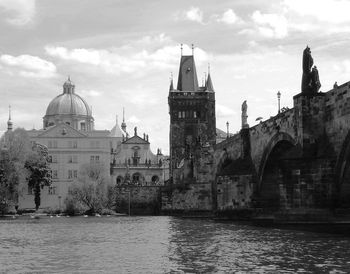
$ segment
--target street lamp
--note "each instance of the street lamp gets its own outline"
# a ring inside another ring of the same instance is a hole
[[[229,124],[228,120],[226,124],[227,128],[227,138],[229,138]]]
[[[277,94],[278,102],[278,115],[280,112],[280,102],[281,94],[279,90]]]

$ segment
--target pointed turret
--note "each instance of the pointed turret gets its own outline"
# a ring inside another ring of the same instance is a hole
[[[13,127],[13,124],[11,120],[11,106],[9,106],[9,118],[7,124],[8,127],[7,128],[8,131],[12,131]]]
[[[198,91],[198,82],[195,63],[193,54],[192,56],[181,56],[180,66],[178,80],[177,86],[177,90],[182,91]]]
[[[116,123],[114,127],[112,129],[110,135],[112,137],[123,137],[125,135],[124,131],[120,128],[118,120],[118,115],[116,115]]]
[[[214,92],[214,90],[210,74],[209,72],[208,75],[207,80],[205,85],[206,89],[206,91],[209,91]]]
[[[170,84],[169,91],[174,90],[173,81],[173,80],[171,77]]]

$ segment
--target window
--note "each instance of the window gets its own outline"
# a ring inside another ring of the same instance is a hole
[[[132,177],[133,183],[139,183],[140,181],[140,177],[141,177],[139,173],[134,173]]]
[[[53,170],[52,173],[52,177],[53,179],[57,179],[58,177],[58,171],[57,170]]]
[[[90,163],[99,163],[100,159],[100,157],[98,155],[94,156],[92,156],[94,155],[90,156]]]
[[[73,171],[72,170],[68,170],[68,179],[72,179],[73,177]]]
[[[78,172],[79,171],[75,170],[73,172],[73,177],[76,178],[78,177]]]
[[[52,163],[57,163],[57,155],[52,155]]]
[[[116,184],[118,185],[122,184],[123,180],[123,177],[122,176],[118,176],[116,180]]]
[[[74,156],[70,155],[68,157],[68,163],[73,163],[73,157]]]
[[[73,142],[73,148],[77,148],[78,146],[77,145],[77,141],[75,139]]]
[[[197,112],[195,110],[193,113],[193,117],[196,118],[197,118]]]
[[[152,176],[152,179],[151,179],[153,183],[158,183],[159,181],[159,177],[156,175]]]
[[[55,195],[56,193],[56,187],[54,186],[49,186],[48,190],[48,194],[51,195]]]
[[[49,155],[48,158],[48,162],[51,163],[52,163],[52,155]]]
[[[84,131],[86,130],[86,126],[85,122],[81,122],[80,126],[81,124],[81,130]]]

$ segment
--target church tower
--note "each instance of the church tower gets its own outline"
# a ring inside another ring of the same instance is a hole
[[[171,80],[168,99],[170,119],[170,177],[175,183],[182,179],[193,178],[193,163],[195,160],[195,150],[202,146],[210,146],[215,144],[216,136],[215,98],[215,93],[209,71],[203,87],[199,86],[198,82],[194,56],[192,47],[192,55],[181,55],[177,86],[174,90],[173,79]]]

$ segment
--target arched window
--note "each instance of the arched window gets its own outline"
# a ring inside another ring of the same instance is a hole
[[[116,183],[117,185],[121,185],[123,182],[123,177],[122,176],[118,176],[116,179]]]
[[[159,177],[156,175],[152,176],[152,180],[151,178],[153,184],[157,184],[159,181]]]
[[[132,176],[132,182],[135,184],[140,184],[141,182],[142,177],[140,173],[134,173]]]

